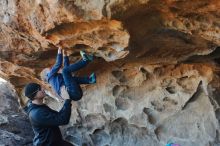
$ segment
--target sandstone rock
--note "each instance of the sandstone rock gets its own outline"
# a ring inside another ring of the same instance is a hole
[[[198,0],[188,1],[166,0],[101,0],[85,1],[81,0],[73,1],[61,0],[63,1],[47,0],[28,1],[16,0],[12,1],[2,0],[0,4],[0,76],[14,85],[10,88],[15,88],[18,94],[27,82],[36,82],[41,84],[50,92],[51,88],[40,80],[39,74],[41,70],[54,64],[58,44],[67,48],[72,63],[80,58],[79,51],[84,50],[95,55],[95,61],[85,69],[79,71],[76,75],[83,76],[95,71],[97,75],[97,83],[93,85],[82,85],[84,95],[81,101],[73,103],[71,120],[69,125],[62,128],[66,138],[76,145],[143,146],[165,145],[169,139],[185,146],[193,146],[219,145],[219,109],[220,101],[218,97],[220,92],[219,75],[219,59],[220,31],[219,27],[220,17],[220,0]],[[27,100],[24,96],[18,96],[9,88],[3,87],[0,103],[0,112],[7,117],[2,120],[4,124],[0,124],[4,136],[10,137],[9,145],[17,145],[16,136],[20,136],[21,144],[28,143],[33,135],[27,135],[30,125],[26,129],[24,125],[28,125],[26,117],[18,111],[18,105],[15,101],[14,97],[18,98],[20,105],[24,105]],[[55,100],[47,97],[46,101],[53,109],[58,109],[63,105]],[[202,86],[202,90],[197,91],[198,86]],[[14,131],[8,127],[14,127]]]
[[[115,103],[116,107],[120,110],[125,110],[129,108],[130,106],[129,99],[125,98],[121,97],[123,98],[116,98]]]
[[[105,125],[107,121],[105,117],[103,115],[99,114],[88,114],[87,116],[86,114],[85,121],[83,124],[88,130],[88,131],[92,131],[92,132],[96,129],[102,129]]]
[[[109,144],[111,139],[109,134],[107,133],[103,130],[98,130],[94,131],[94,132],[91,136],[92,140],[94,144],[94,145],[99,146],[108,145]]]
[[[118,21],[109,21],[99,20],[101,21],[84,22],[78,23],[74,23],[62,24],[61,26],[57,26],[54,30],[49,30],[46,34],[46,38],[52,42],[54,44],[62,44],[62,46],[69,47],[73,47],[73,49],[77,49],[80,45],[82,45],[82,49],[86,49],[90,52],[95,52],[97,56],[101,56],[102,57],[107,61],[114,61],[114,60],[123,58],[129,53],[123,49],[126,48],[128,44],[129,36],[127,32],[123,30],[122,24]]]
[[[214,141],[214,140],[216,136],[216,129],[218,129],[218,124],[215,118],[214,112],[211,104],[209,100],[208,96],[205,95],[204,91],[200,89],[200,90],[196,91],[199,92],[193,96],[193,100],[190,101],[185,109],[185,110],[178,112],[172,116],[167,119],[166,119],[159,124],[157,129],[155,131],[161,141],[167,142],[170,139],[176,143],[183,145],[191,146],[194,145],[206,145],[210,142]],[[200,116],[197,114],[201,114]],[[202,107],[207,107],[205,108]]]
[[[22,145],[21,142],[22,141],[23,141],[25,140],[21,137],[15,134],[11,133],[7,131],[0,130],[0,140],[1,138],[0,144],[3,145]]]
[[[6,116],[0,115],[0,125],[7,124],[8,122],[8,120]]]
[[[65,138],[69,141],[70,141],[74,144],[78,146],[82,145],[84,141],[83,136],[82,132],[81,134],[81,129],[76,127],[72,127],[67,129],[66,130],[67,137]]]
[[[2,8],[0,12],[1,24],[1,44],[2,48],[0,54],[1,58],[15,64],[32,68],[37,68],[37,72],[52,63],[48,59],[53,60],[54,46],[49,43],[57,44],[60,40],[67,46],[71,48],[72,53],[77,52],[77,48],[83,47],[108,61],[112,61],[123,58],[130,52],[129,58],[133,60],[138,57],[142,60],[146,57],[149,63],[160,63],[162,62],[171,63],[184,60],[193,55],[205,55],[213,51],[219,43],[218,10],[219,3],[214,0],[210,2],[202,1],[186,2],[188,3],[165,0],[167,1],[151,1],[147,0],[133,1],[119,1],[115,0],[105,1],[91,1],[87,2],[81,1],[51,1],[38,1],[34,2],[14,1],[12,2],[2,1],[0,5]],[[6,70],[0,69],[7,74],[12,70],[9,68]],[[43,58],[44,53],[52,57]],[[38,67],[34,66],[33,64],[42,64]],[[201,6],[207,4],[206,8]],[[184,11],[188,8],[191,11]],[[129,43],[129,36],[132,36]],[[128,44],[131,45],[125,50]],[[197,34],[192,32],[197,30]],[[1,73],[4,78],[8,78]],[[19,75],[15,78],[21,78]],[[194,11],[197,7],[198,11]],[[216,13],[212,13],[214,9]]]
[[[8,83],[0,83],[0,89],[1,87],[0,96],[0,141],[0,145],[8,145],[25,146],[23,145],[31,146],[32,144],[33,132],[27,116],[22,112],[19,109],[19,105],[16,98],[17,96],[13,90],[13,86]]]

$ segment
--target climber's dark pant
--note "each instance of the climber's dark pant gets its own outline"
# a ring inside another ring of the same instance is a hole
[[[52,144],[52,146],[74,146],[74,145],[68,142],[63,140],[64,141],[57,142]]]
[[[77,62],[68,66],[64,66],[63,71],[62,69],[62,73],[64,80],[65,86],[69,95],[70,99],[77,101],[81,99],[83,94],[82,90],[80,86],[80,84],[89,84],[89,78],[87,77],[78,77],[72,76],[72,73],[77,71],[84,67],[88,64],[88,61],[81,60]]]

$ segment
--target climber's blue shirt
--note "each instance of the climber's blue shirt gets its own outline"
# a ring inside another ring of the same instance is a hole
[[[58,73],[59,69],[61,68],[63,59],[62,54],[60,54],[58,53],[56,58],[56,62],[53,67],[52,67],[50,71],[47,75],[47,79],[48,83],[52,86],[53,90],[59,95],[60,95],[60,91],[61,87],[62,86],[64,85],[64,81],[63,77],[61,73]],[[67,56],[65,56],[64,59],[64,64],[68,66],[69,64],[69,60]]]
[[[58,126],[68,124],[70,118],[71,112],[71,101],[70,99],[66,99],[64,104],[61,110],[58,112],[51,109],[46,105],[39,105],[33,104],[30,100],[28,104],[24,109],[25,111],[28,115],[35,135],[33,142],[33,145],[36,146],[51,146],[55,143],[60,143],[58,142],[62,141],[62,136],[60,130]]]

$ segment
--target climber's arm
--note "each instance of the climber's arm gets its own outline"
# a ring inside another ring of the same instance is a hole
[[[56,61],[52,68],[51,69],[48,75],[49,77],[58,72],[62,65],[63,59],[62,52],[62,48],[59,47],[57,57],[56,56]]]
[[[65,49],[63,49],[64,62],[64,66],[69,66],[69,58],[67,53]]]
[[[29,116],[32,122],[38,125],[43,126],[57,126],[64,125],[68,124],[70,119],[71,113],[71,101],[70,99],[66,99],[64,104],[62,108],[59,112],[53,110],[47,107],[42,108],[38,108],[38,109],[32,111]]]

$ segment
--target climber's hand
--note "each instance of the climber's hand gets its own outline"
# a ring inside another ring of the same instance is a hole
[[[62,54],[62,48],[60,47],[58,47],[58,54]]]
[[[63,49],[63,56],[68,56],[66,49]]]

